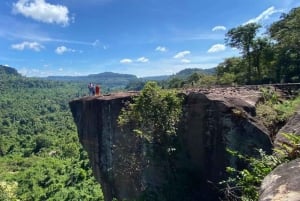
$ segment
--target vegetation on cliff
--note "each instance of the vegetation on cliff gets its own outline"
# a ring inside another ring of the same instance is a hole
[[[118,119],[118,122],[121,127],[127,127],[131,128],[133,132],[144,140],[146,154],[144,160],[145,167],[164,167],[164,173],[161,179],[168,182],[160,187],[154,186],[150,184],[147,186],[147,190],[144,191],[141,200],[145,201],[160,200],[188,200],[189,198],[181,196],[187,195],[181,192],[187,189],[178,187],[182,184],[183,175],[175,173],[174,163],[178,147],[177,128],[182,112],[182,104],[183,98],[179,96],[177,92],[172,90],[165,90],[160,87],[154,82],[148,82],[140,93],[140,95],[134,98],[133,102],[128,104],[121,112]]]
[[[272,138],[274,138],[279,129],[283,126],[286,122],[297,110],[300,105],[300,96],[297,96],[291,99],[287,100],[281,100],[279,96],[276,92],[275,89],[269,88],[261,88],[262,93],[263,97],[263,102],[259,103],[256,107],[256,112],[257,116],[261,121],[267,129],[269,129]]]
[[[119,126],[124,126],[130,123],[134,125],[134,132],[148,141],[160,143],[167,137],[164,136],[170,136],[176,134],[177,124],[179,122],[181,114],[182,101],[175,91],[165,90],[161,89],[155,82],[148,82],[143,89],[140,94],[140,95],[134,98],[133,103],[129,103],[126,108],[122,110],[118,120]]]
[[[226,200],[239,201],[237,200],[254,201],[259,199],[259,188],[263,179],[275,168],[279,165],[283,163],[300,157],[300,136],[288,133],[282,133],[285,140],[284,142],[280,142],[276,148],[273,149],[274,153],[271,155],[266,154],[263,150],[258,150],[259,157],[244,156],[233,150],[228,150],[228,152],[242,161],[248,166],[243,169],[239,170],[233,167],[227,167],[227,171],[229,174],[228,180],[221,182]],[[271,89],[262,88],[264,101],[257,106],[257,115],[261,121],[270,131],[274,138],[280,127],[285,124],[290,117],[300,108],[300,95],[297,96],[289,100],[280,100],[275,91]]]

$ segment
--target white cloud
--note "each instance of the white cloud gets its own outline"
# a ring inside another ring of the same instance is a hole
[[[92,46],[97,46],[101,43],[100,42],[98,39],[96,40],[92,43]]]
[[[138,62],[145,63],[149,62],[149,59],[145,57],[141,57],[136,60]]]
[[[60,24],[64,26],[68,25],[70,20],[69,15],[68,17],[69,12],[68,8],[64,6],[60,5],[55,5],[48,3],[44,0],[18,0],[18,2],[13,4],[13,12],[15,13],[19,13],[25,16],[41,22],[53,24],[52,23]]]
[[[186,57],[185,56],[190,54],[192,52],[188,51],[183,51],[178,53],[172,58],[178,59],[182,58]]]
[[[267,20],[271,15],[282,11],[280,10],[276,10],[274,6],[273,6],[269,8],[264,11],[258,16],[249,20],[245,23],[244,22],[244,26],[245,24],[254,23],[258,23],[264,20]]]
[[[156,47],[155,51],[164,52],[168,51],[167,50],[167,48],[163,46],[160,46]]]
[[[226,27],[224,26],[216,26],[214,27],[213,27],[212,31],[225,31],[226,29]]]
[[[76,52],[76,50],[69,48],[68,48],[64,46],[60,46],[56,48],[55,53],[62,55],[63,54],[66,52]]]
[[[63,68],[59,68],[58,71],[62,72],[63,70]]]
[[[191,61],[187,59],[182,59],[181,62],[184,63],[190,63]]]
[[[30,49],[38,52],[39,51],[44,48],[42,45],[36,42],[32,42],[24,41],[24,42],[17,44],[15,44],[11,45],[11,48],[17,50],[23,51],[25,49]]]
[[[120,60],[120,63],[125,64],[131,63],[134,62],[130,59],[125,58],[125,59]]]
[[[216,44],[212,46],[208,51],[208,53],[212,53],[224,51],[226,48],[224,44]]]

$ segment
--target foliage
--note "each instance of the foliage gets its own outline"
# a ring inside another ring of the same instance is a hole
[[[283,141],[278,143],[279,146],[275,151],[277,155],[288,160],[292,160],[300,157],[300,136],[294,134],[286,133],[281,133],[281,135],[286,139]]]
[[[235,83],[236,77],[233,73],[232,73],[225,72],[219,80],[218,83],[222,85],[230,85]]]
[[[280,144],[274,151],[274,155],[267,155],[263,150],[258,150],[260,157],[258,158],[244,156],[235,151],[229,150],[228,151],[230,154],[244,161],[248,164],[248,167],[241,170],[238,170],[232,167],[227,167],[226,171],[228,172],[229,176],[227,180],[219,183],[223,186],[223,190],[226,200],[235,201],[243,200],[244,201],[253,201],[258,200],[258,191],[262,181],[274,168],[283,163],[289,161],[293,160],[300,157],[300,136],[294,134],[286,133],[282,133],[286,140]]]
[[[226,200],[231,200],[233,201],[238,200],[253,201],[258,199],[258,190],[263,178],[272,171],[275,167],[284,162],[292,160],[300,157],[300,136],[293,134],[282,133],[285,140],[278,143],[273,155],[268,155],[261,150],[258,150],[260,157],[258,158],[244,156],[234,151],[229,150],[230,154],[245,162],[248,166],[245,168],[240,170],[233,167],[227,167],[227,171],[229,175],[228,180],[221,182]],[[264,99],[264,103],[257,106],[257,114],[262,121],[269,129],[273,127],[273,133],[277,133],[278,130],[275,130],[274,127],[282,122],[285,122],[296,110],[300,105],[300,96],[299,96],[292,100],[287,100],[283,102],[280,102],[278,97],[273,90],[263,88],[261,89]]]
[[[167,167],[164,169],[162,181],[167,181],[167,183],[158,188],[155,186],[149,185],[140,200],[173,200],[177,197],[181,201],[180,196],[184,195],[183,191],[187,189],[179,187],[181,184],[187,181],[186,177],[176,173],[174,165],[176,159],[175,159],[178,148],[178,139],[176,135],[177,125],[180,119],[182,111],[182,99],[175,91],[162,89],[154,82],[148,82],[140,93],[139,96],[135,97],[132,103],[128,103],[127,107],[122,110],[117,121],[122,128],[126,127],[132,129],[135,134],[143,139],[144,143],[144,147],[146,154],[144,159],[146,167]]]
[[[271,38],[277,42],[275,45],[276,49],[276,56],[278,56],[278,60],[276,62],[276,78],[281,81],[290,82],[296,82],[300,80],[299,73],[300,75],[299,61],[300,55],[299,51],[300,47],[299,36],[300,38],[300,30],[299,26],[300,14],[300,7],[292,9],[288,14],[283,14],[280,20],[272,24],[269,30],[269,34]]]
[[[278,96],[274,90],[265,88],[261,88],[262,93],[264,101],[256,106],[256,114],[257,116],[266,127],[270,130],[272,135],[274,136],[277,132],[280,126],[284,124],[294,113],[300,105],[300,96],[298,96],[293,99],[281,101],[280,100]]]
[[[225,40],[227,44],[231,47],[239,49],[243,54],[244,57],[247,62],[247,69],[246,71],[248,76],[246,77],[247,83],[251,83],[252,71],[251,66],[252,68],[252,60],[250,53],[251,49],[253,49],[254,41],[254,39],[258,30],[260,26],[261,25],[259,25],[255,23],[250,23],[245,25],[230,29],[227,33],[226,36]]]
[[[16,194],[15,192],[17,187],[17,183],[0,182],[0,200],[3,201],[16,201],[17,199],[15,194]]]
[[[42,80],[23,77],[12,70],[0,67],[0,75],[3,79],[0,80],[0,112],[0,183],[6,186],[2,185],[0,191],[0,200],[5,200],[4,196],[9,200],[88,200],[103,200],[103,197],[100,186],[95,180],[92,174],[87,155],[83,150],[79,142],[75,126],[68,105],[70,99],[84,95],[86,86],[79,83],[73,83]]]
[[[185,78],[174,77],[168,81],[166,88],[184,88],[195,87],[208,86],[215,85],[217,82],[217,77],[214,75],[212,75],[197,73],[196,72],[190,75]]]
[[[189,77],[194,74],[212,75],[215,73],[215,68],[208,69],[192,68],[187,68],[185,69],[180,71],[173,76],[181,79],[185,79]]]
[[[125,90],[130,91],[130,90],[139,91],[144,87],[145,83],[144,81],[139,80],[137,81],[131,81],[126,85]]]
[[[282,120],[286,120],[291,117],[300,106],[300,95],[299,95],[293,99],[287,100],[283,101],[285,102],[279,103],[274,105],[275,110],[278,111],[279,114],[279,118]]]
[[[288,14],[283,14],[280,20],[275,22],[267,29],[267,33],[263,36],[256,36],[261,26],[259,24],[251,23],[239,26],[231,29],[227,32],[225,40],[226,44],[231,47],[239,49],[242,57],[234,58],[228,58],[224,60],[224,62],[218,65],[216,70],[218,77],[218,84],[229,84],[228,72],[230,76],[232,73],[235,77],[231,76],[233,83],[242,84],[281,83],[288,82],[299,82],[300,78],[300,43],[298,39],[300,37],[299,33],[300,7],[292,9]]]
[[[173,78],[168,81],[168,86],[166,87],[171,88],[181,88],[185,85],[185,81],[182,79],[175,77]]]
[[[261,87],[259,90],[262,92],[263,102],[271,105],[274,104],[280,103],[279,102],[279,97],[277,93],[276,93],[274,89],[271,88]]]
[[[223,186],[223,190],[226,200],[231,201],[240,201],[238,200],[247,201],[253,201],[258,200],[258,190],[260,186],[261,182],[265,176],[271,172],[275,167],[283,162],[283,160],[277,157],[272,155],[267,155],[262,149],[258,150],[260,156],[257,158],[244,156],[235,151],[229,150],[228,151],[231,155],[235,156],[249,164],[247,168],[240,170],[238,170],[232,167],[227,167],[226,171],[228,172],[229,176],[227,180],[219,183]]]
[[[267,104],[266,104],[261,103],[256,106],[256,114],[258,118],[265,127],[270,131],[272,136],[273,136],[277,133],[278,129],[278,126],[275,125],[279,125],[280,120],[279,119],[279,115],[277,111],[273,108],[274,106]]]
[[[158,142],[161,142],[165,136],[174,135],[176,134],[176,126],[179,121],[181,114],[181,98],[173,91],[166,90],[162,90],[155,82],[148,82],[143,89],[140,94],[133,101],[133,103],[129,103],[127,107],[122,110],[118,120],[119,125],[124,126],[130,123],[135,123],[134,132],[138,135],[150,141],[154,140]]]

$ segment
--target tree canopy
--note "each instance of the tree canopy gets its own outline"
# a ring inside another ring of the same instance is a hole
[[[228,58],[222,63],[218,65],[217,69],[218,83],[228,83],[231,79],[227,79],[229,75],[234,81],[234,83],[241,84],[277,83],[288,82],[300,82],[300,33],[300,28],[299,24],[300,18],[300,8],[294,8],[287,14],[283,14],[280,20],[275,22],[268,27],[266,35],[259,34],[260,25],[255,23],[245,24],[229,30],[226,35],[225,41],[228,46],[239,49],[241,53],[241,56],[238,62],[232,63],[229,61],[238,60],[234,58]]]
[[[85,92],[80,91],[81,85],[74,83],[65,83],[54,81],[48,81],[39,79],[25,78],[18,74],[16,70],[6,67],[0,67],[0,88],[0,168],[0,200],[10,201],[21,200],[27,201],[44,200],[83,200],[96,201],[104,199],[99,185],[93,176],[86,152],[82,148],[78,139],[75,125],[68,106],[68,101]]]

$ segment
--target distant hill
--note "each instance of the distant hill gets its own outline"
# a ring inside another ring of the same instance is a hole
[[[17,71],[17,70],[11,67],[7,67],[7,66],[0,65],[0,75],[1,77],[6,76],[21,76]]]
[[[39,78],[34,78],[26,77],[18,73],[17,70],[11,67],[0,65],[0,94],[8,90],[8,91],[12,89],[19,90],[37,88],[42,88],[46,89],[60,87],[58,86],[63,86],[68,83],[66,83],[48,80],[43,79]]]
[[[102,85],[112,89],[119,88],[124,88],[129,82],[134,81],[139,79],[134,75],[128,74],[124,74],[109,72],[103,72],[105,73],[93,74],[85,76],[50,76],[44,79],[50,80],[61,81],[62,81],[83,82],[88,83],[92,82],[93,83]]]
[[[60,81],[65,82],[75,82],[84,84],[84,86],[91,82],[95,84],[98,84],[110,90],[126,88],[129,85],[133,83],[145,82],[150,81],[156,81],[158,82],[166,80],[170,78],[177,77],[181,79],[185,79],[194,73],[198,73],[211,75],[215,73],[216,68],[207,69],[193,68],[188,68],[178,72],[174,75],[170,76],[169,75],[153,76],[138,78],[134,75],[130,74],[123,74],[110,72],[106,72],[84,76],[49,76],[45,78],[35,78],[35,84],[42,80]],[[16,77],[25,78],[17,72],[17,70],[13,68],[1,65],[0,66],[0,79],[4,79],[8,77]]]
[[[159,81],[166,80],[171,76],[167,75],[162,75],[160,76],[155,76],[141,77],[140,80],[145,81]]]
[[[103,80],[116,79],[126,79],[130,80],[132,79],[136,79],[138,78],[134,75],[128,74],[122,74],[110,72],[103,72],[103,73],[87,75],[88,76],[49,76],[45,79],[61,81],[83,81],[98,82]]]
[[[216,70],[216,68],[205,69],[197,68],[187,68],[185,69],[180,71],[173,76],[175,77],[182,78],[186,78],[194,73],[198,73],[202,74],[211,75],[215,74]]]
[[[174,75],[168,75],[154,76],[144,77],[140,78],[140,80],[145,81],[161,81],[166,80],[172,77],[176,77],[181,78],[183,79],[188,77],[194,73],[198,73],[207,75],[211,75],[215,74],[216,70],[216,68],[205,69],[197,68],[187,68],[178,72]]]
[[[12,80],[11,79],[16,77],[17,78],[21,77],[21,76],[17,71],[16,69],[9,67],[1,65],[0,66],[0,95],[4,90],[4,89],[8,88],[11,83],[8,83],[8,80]]]

